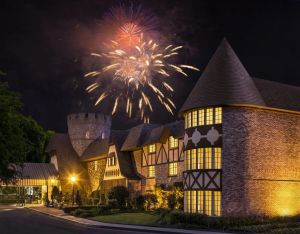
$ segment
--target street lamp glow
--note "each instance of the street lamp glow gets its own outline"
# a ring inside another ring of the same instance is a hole
[[[71,176],[70,181],[71,179],[72,184],[73,183],[76,181],[76,177],[75,176]]]

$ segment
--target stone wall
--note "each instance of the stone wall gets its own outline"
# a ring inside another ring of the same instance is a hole
[[[91,187],[92,192],[93,191],[97,190],[101,187],[103,180],[105,171],[106,163],[106,158],[102,159],[88,162],[86,163],[86,167],[87,169]],[[95,161],[97,161],[96,167],[95,165]]]
[[[91,143],[96,139],[100,137],[103,138],[108,138],[110,134],[111,122],[111,117],[106,115],[95,113],[80,113],[76,114],[71,114],[67,116],[68,133],[73,147],[80,157],[84,151],[88,146]]]
[[[222,164],[223,175],[222,196],[222,215],[251,214],[282,215],[292,215],[300,212],[300,115],[264,109],[240,107],[232,107],[228,108],[224,108],[223,123],[223,141]]]

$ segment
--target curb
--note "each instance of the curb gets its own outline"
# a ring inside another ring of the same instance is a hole
[[[192,234],[230,234],[228,233],[222,232],[218,232],[202,230],[190,230],[186,229],[164,228],[159,227],[143,226],[139,225],[119,224],[105,223],[93,220],[74,217],[75,219],[70,218],[72,219],[66,217],[72,217],[74,216],[66,215],[57,215],[49,213],[29,207],[23,207],[30,210],[31,210],[35,212],[40,213],[60,219],[61,219],[65,221],[73,222],[84,225],[89,226],[87,227],[92,228],[96,229],[99,228],[103,228],[115,230],[134,231],[145,232],[145,233],[149,232],[154,233],[171,233]],[[83,220],[86,220],[90,221],[90,222],[86,222]],[[95,223],[96,224],[89,223],[94,221]],[[82,219],[82,220],[78,220],[78,219]]]

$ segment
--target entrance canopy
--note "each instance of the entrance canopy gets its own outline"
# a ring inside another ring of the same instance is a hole
[[[15,166],[18,173],[17,181],[17,185],[26,186],[41,186],[46,185],[48,184],[48,180],[53,180],[51,179],[57,180],[58,178],[58,172],[53,164],[47,163],[25,163],[21,166]]]

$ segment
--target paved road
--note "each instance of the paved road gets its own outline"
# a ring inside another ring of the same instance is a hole
[[[3,234],[81,234],[85,233],[92,234],[127,234],[131,233],[136,234],[143,234],[140,232],[107,229],[87,227],[88,226],[66,221],[38,213],[27,209],[19,208],[14,206],[10,206],[0,205],[0,233]]]

